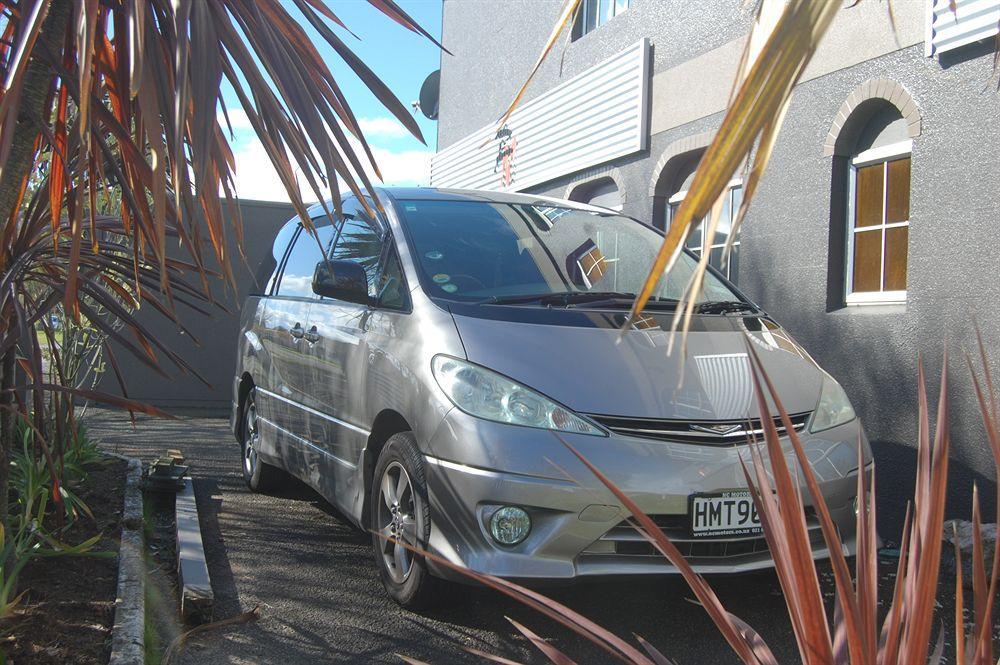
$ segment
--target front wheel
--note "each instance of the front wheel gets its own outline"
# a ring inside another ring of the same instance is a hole
[[[260,426],[256,403],[256,388],[251,388],[244,400],[242,411],[242,421],[240,431],[240,439],[242,455],[242,469],[245,482],[252,491],[262,492],[279,488],[286,477],[283,471],[261,460],[259,454],[261,439]]]
[[[437,600],[441,582],[429,574],[424,558],[404,545],[419,549],[426,548],[431,526],[430,512],[422,462],[413,434],[405,431],[391,437],[380,454],[373,479],[370,503],[372,541],[380,576],[389,595],[401,606],[409,608],[427,607]]]

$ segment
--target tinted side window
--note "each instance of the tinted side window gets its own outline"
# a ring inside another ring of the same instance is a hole
[[[298,228],[297,224],[288,221],[279,231],[273,243],[271,254],[263,258],[258,265],[255,274],[255,284],[251,293],[265,295],[270,294],[279,277],[279,267],[290,242]]]
[[[408,304],[408,297],[405,286],[401,264],[394,248],[391,248],[387,256],[386,261],[380,275],[377,291],[380,306],[392,309],[405,309]]]
[[[320,245],[327,251],[334,236],[335,227],[327,224],[323,226],[317,226],[316,231],[318,238],[303,228],[297,236],[286,261],[281,277],[277,292],[278,296],[317,298],[312,290],[312,278],[317,264],[324,258]],[[319,219],[313,222],[318,224]]]
[[[346,260],[360,263],[365,270],[367,278],[369,295],[374,298],[378,294],[376,280],[378,273],[378,266],[382,246],[379,233],[363,220],[359,219],[346,219],[330,258],[334,260]]]

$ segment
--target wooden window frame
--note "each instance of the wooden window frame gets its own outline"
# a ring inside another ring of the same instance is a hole
[[[885,286],[885,253],[886,231],[895,228],[909,227],[910,219],[900,222],[886,223],[886,209],[888,197],[887,168],[883,166],[882,212],[880,224],[857,228],[854,224],[857,204],[856,199],[857,172],[860,168],[877,164],[884,164],[902,158],[912,158],[912,139],[867,150],[856,155],[851,159],[848,183],[848,200],[846,224],[847,238],[847,256],[845,280],[845,305],[865,305],[906,304],[907,290],[854,292],[853,287],[854,265],[854,239],[857,232],[881,231],[880,270],[880,288]],[[912,171],[910,194],[912,193]]]

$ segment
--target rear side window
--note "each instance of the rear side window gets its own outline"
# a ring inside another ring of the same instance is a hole
[[[286,297],[319,298],[312,292],[312,279],[317,265],[323,258],[323,252],[328,251],[336,228],[327,223],[326,225],[315,228],[316,236],[304,228],[297,234],[287,258],[279,283],[276,295]]]
[[[256,293],[266,295],[272,292],[279,278],[279,267],[290,243],[300,225],[289,222],[280,229],[272,245],[272,250],[270,254],[262,259],[255,270],[255,281],[254,290],[250,293]]]

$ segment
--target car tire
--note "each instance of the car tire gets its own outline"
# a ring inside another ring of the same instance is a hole
[[[251,387],[244,399],[240,409],[241,421],[240,428],[241,464],[244,480],[249,489],[255,492],[265,492],[272,491],[281,487],[287,479],[287,474],[282,470],[261,460],[258,452],[260,439],[259,424],[256,407],[256,387]]]
[[[409,609],[428,608],[442,599],[443,582],[430,575],[423,557],[390,540],[398,538],[418,549],[425,550],[430,535],[431,517],[422,459],[412,432],[403,432],[391,436],[380,453],[371,485],[370,508],[370,524],[373,548],[380,577],[389,596],[399,605]]]

